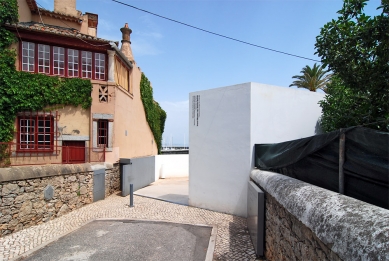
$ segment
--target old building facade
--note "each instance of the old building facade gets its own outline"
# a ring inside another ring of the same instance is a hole
[[[76,10],[76,0],[54,0],[54,12],[38,7],[35,0],[18,0],[19,22],[8,27],[16,36],[18,41],[11,46],[17,53],[16,69],[34,74],[45,74],[53,77],[74,78],[81,78],[90,80],[93,87],[91,94],[93,104],[87,109],[71,106],[60,106],[37,112],[19,112],[15,121],[14,149],[12,153],[18,157],[11,157],[11,165],[43,164],[50,163],[79,163],[91,161],[117,162],[119,158],[139,157],[157,154],[158,150],[151,130],[147,122],[141,98],[140,89],[141,72],[134,59],[131,49],[130,35],[131,31],[127,24],[121,30],[123,36],[119,50],[119,43],[103,39],[97,37],[98,14],[84,13]]]

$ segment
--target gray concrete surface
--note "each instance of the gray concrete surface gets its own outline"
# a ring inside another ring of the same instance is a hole
[[[123,165],[122,172],[122,196],[127,196],[130,192],[129,190],[130,184],[133,184],[134,191],[135,191],[144,187],[155,181],[155,159],[154,155],[149,157],[136,158],[130,159],[131,164]],[[121,159],[120,162],[128,162],[129,159]]]
[[[196,225],[201,224],[217,227],[215,245],[213,255],[213,260],[235,260],[239,261],[246,260],[256,260],[255,253],[247,228],[246,218],[244,218],[208,210],[176,204],[135,195],[134,198],[134,207],[129,208],[129,197],[122,197],[119,192],[101,200],[87,205],[81,208],[64,215],[38,225],[21,230],[0,238],[0,261],[16,260],[21,257],[30,255],[32,251],[34,251],[74,231],[95,219],[111,219],[115,218],[122,219],[135,219],[155,221],[166,221],[170,222]]]
[[[173,203],[184,205],[188,206],[189,180],[188,176],[183,178],[174,178],[160,179],[152,183],[148,186],[138,190],[133,193],[136,195],[147,197],[161,200]]]
[[[206,226],[200,226],[167,222],[163,222],[132,220],[96,220],[38,250],[26,258],[19,260],[37,261],[62,260],[60,261],[73,260],[122,260],[145,261],[168,261],[175,260],[190,261],[205,260],[212,227]]]

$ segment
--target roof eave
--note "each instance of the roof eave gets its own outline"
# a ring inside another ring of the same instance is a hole
[[[37,4],[35,0],[26,0],[26,2],[31,11],[37,11],[38,9],[38,8]]]
[[[110,44],[111,46],[122,59],[130,68],[133,68],[133,64],[132,63],[120,50],[114,42],[110,42]]]
[[[64,14],[51,11],[45,9],[39,8],[39,10],[34,12],[40,12],[41,15],[52,17],[63,20],[74,22],[80,24],[82,24],[83,19],[82,21],[81,17],[78,17]]]

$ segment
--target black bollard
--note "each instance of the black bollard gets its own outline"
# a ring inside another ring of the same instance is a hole
[[[133,207],[134,206],[133,201],[133,184],[130,184],[130,207]]]

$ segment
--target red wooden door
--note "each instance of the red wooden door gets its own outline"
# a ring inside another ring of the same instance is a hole
[[[62,154],[62,163],[70,164],[85,163],[85,141],[63,141]]]

